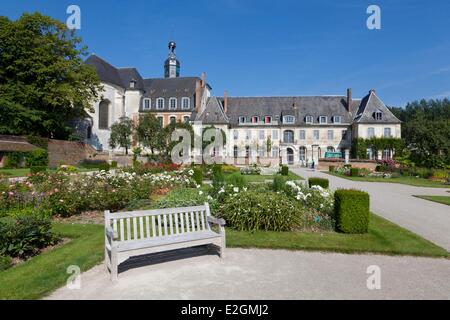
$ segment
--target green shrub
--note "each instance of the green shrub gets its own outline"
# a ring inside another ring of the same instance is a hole
[[[370,198],[368,193],[357,190],[348,190],[342,189],[335,192],[335,205],[334,205],[337,230],[344,233],[353,234],[362,234],[368,232],[370,209]]]
[[[285,186],[287,179],[286,177],[277,175],[276,177],[275,175],[272,186],[272,190],[276,192],[283,191],[285,188]]]
[[[202,205],[206,202],[210,202],[207,199],[207,193],[200,190],[196,188],[176,188],[170,192],[167,196],[160,200],[156,202],[155,207],[158,208],[165,208],[184,207]]]
[[[344,164],[344,166],[342,167],[346,168],[350,168],[353,166],[350,164]]]
[[[75,173],[79,170],[74,166],[68,165],[63,165],[58,168],[58,171],[70,173]]]
[[[281,175],[286,176],[288,176],[289,172],[289,170],[288,166],[284,165],[283,165],[281,169]]]
[[[313,177],[308,179],[309,186],[310,188],[315,185],[317,185],[321,187],[326,189],[329,188],[329,180],[324,178],[321,178]]]
[[[11,152],[6,154],[6,159],[4,167],[7,168],[18,168],[23,166],[24,161],[26,153],[20,152]]]
[[[37,166],[47,166],[49,161],[48,160],[48,153],[46,150],[42,149],[35,149],[25,155],[26,166],[28,167]]]
[[[234,196],[226,198],[222,208],[220,216],[225,219],[228,227],[243,231],[255,231],[259,230],[272,231],[291,231],[298,227],[301,222],[301,217],[304,211],[298,201],[291,199],[283,193],[267,192],[263,193],[255,191],[240,192]]]
[[[0,255],[5,255],[13,257],[27,257],[37,253],[41,249],[53,244],[57,242],[57,237],[52,233],[51,226],[51,220],[35,216],[22,216],[15,218],[2,218],[0,221]]]
[[[330,165],[329,168],[329,172],[335,172],[335,166]]]
[[[240,172],[236,172],[226,177],[226,182],[234,186],[241,188],[245,187],[247,184],[247,183],[243,175],[240,174]]]
[[[32,135],[28,135],[30,136],[27,136],[27,142],[36,146],[42,149],[47,150],[48,148],[48,140],[50,139],[46,138]]]
[[[223,166],[222,164],[222,170],[224,174],[229,174],[233,173],[241,171],[240,170],[240,169],[234,166],[230,165],[228,165],[224,164]]]
[[[0,256],[0,271],[6,270],[12,266],[12,259],[10,257],[6,256]]]
[[[111,161],[111,163],[110,167],[113,168],[117,168],[118,166],[118,165],[117,161]]]
[[[202,169],[198,167],[194,167],[193,170],[194,173],[192,177],[197,185],[202,185],[203,183],[203,171]]]
[[[45,166],[34,166],[30,167],[30,172],[33,176],[34,175],[38,173],[45,172],[47,171],[47,167]]]
[[[359,170],[360,172],[359,168],[350,168],[350,176],[354,177],[358,177],[359,175]]]
[[[214,165],[212,169],[212,184],[214,188],[217,188],[223,185],[225,180],[221,165]]]
[[[88,169],[96,169],[100,167],[98,166],[102,164],[106,164],[108,163],[104,160],[100,160],[86,159],[84,160],[82,160],[79,164],[80,167]]]
[[[109,171],[110,169],[110,165],[107,163],[100,163],[98,166],[99,171]]]

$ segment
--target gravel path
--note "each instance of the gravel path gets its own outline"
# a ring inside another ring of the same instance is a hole
[[[375,213],[399,225],[416,233],[442,247],[450,252],[450,206],[433,202],[426,200],[413,197],[413,195],[437,195],[450,196],[449,189],[443,188],[434,188],[418,187],[393,183],[365,182],[354,181],[334,176],[324,173],[304,168],[291,168],[292,171],[306,179],[310,177],[321,177],[329,179],[331,189],[346,188],[354,188],[366,191],[370,194],[371,202],[371,210]]]

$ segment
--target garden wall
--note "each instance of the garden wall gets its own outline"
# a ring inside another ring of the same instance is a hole
[[[352,159],[354,160],[350,160],[350,165],[351,163],[352,167],[359,168],[363,168],[371,170],[375,170],[377,163],[375,160],[364,160]],[[321,170],[327,170],[328,172],[329,166],[333,166],[337,167],[339,166],[343,166],[345,163],[344,159],[335,159],[331,160],[323,159],[319,159],[318,169]]]
[[[108,154],[104,155],[98,152],[91,146],[87,144],[80,142],[71,141],[55,140],[49,140],[48,144],[49,162],[49,167],[56,167],[61,164],[70,165],[76,165],[83,160],[93,158],[101,160],[106,156],[106,160],[108,160]]]

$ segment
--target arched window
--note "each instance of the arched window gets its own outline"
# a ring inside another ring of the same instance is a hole
[[[335,151],[334,147],[330,146],[328,147],[327,148],[327,152],[335,152]]]
[[[169,107],[172,111],[173,110],[177,108],[177,99],[175,97],[171,97],[169,100]]]
[[[291,130],[286,130],[285,132],[284,130],[283,141],[285,143],[294,143],[294,132]]]
[[[283,118],[283,122],[289,124],[294,123],[295,121],[295,117],[293,116],[287,115],[289,116],[284,116]]]
[[[108,129],[109,127],[109,101],[105,100],[104,100],[100,102],[99,107],[99,113],[98,117],[99,125],[98,123],[99,129]]]
[[[175,116],[171,116],[170,119],[170,123],[175,123],[176,121],[176,117]]]
[[[190,119],[190,117],[188,116],[184,116],[184,121],[185,123],[189,123]]]

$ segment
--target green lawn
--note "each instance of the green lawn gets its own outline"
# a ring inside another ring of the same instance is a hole
[[[396,183],[414,186],[423,187],[447,188],[450,188],[450,185],[446,185],[445,183],[422,178],[418,178],[410,176],[404,176],[393,178],[371,177],[352,177],[343,175],[336,173],[327,172],[323,171],[323,172],[328,174],[346,179],[355,181],[374,182]]]
[[[54,223],[54,230],[63,237],[72,239],[68,243],[60,247],[35,257],[22,264],[2,272],[0,272],[0,299],[38,299],[58,288],[64,285],[70,275],[66,273],[67,267],[71,265],[78,265],[82,271],[88,270],[103,260],[104,252],[104,243],[103,226],[99,225],[76,224]]]
[[[242,175],[247,183],[262,183],[266,181],[267,180],[273,180],[275,176],[276,175]],[[299,176],[292,172],[289,172],[289,175],[287,176],[288,180],[304,180],[303,178]],[[234,172],[236,173],[226,174],[225,176],[225,180],[228,181],[231,179],[231,176],[236,175],[241,175],[241,173],[239,172]]]
[[[360,235],[350,235],[338,233],[322,233],[280,232],[261,231],[255,232],[245,232],[241,231],[227,230],[227,247],[233,247],[302,250],[330,251],[348,253],[378,253],[392,255],[405,255],[439,257],[450,257],[450,253],[415,234],[392,223],[376,215],[372,214],[368,234]]]
[[[30,168],[20,168],[18,169],[0,169],[0,175],[4,175],[8,178],[23,177],[27,176],[30,172]],[[86,172],[99,170],[97,169],[77,168],[78,172]],[[56,170],[54,169],[50,169],[47,171],[52,172],[56,172]]]
[[[416,197],[427,200],[443,204],[448,205],[450,206],[450,196],[414,196]]]

